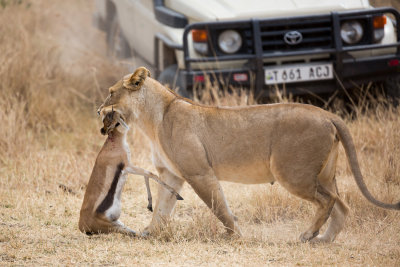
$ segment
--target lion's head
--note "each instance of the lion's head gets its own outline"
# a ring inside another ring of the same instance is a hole
[[[127,75],[121,80],[109,88],[109,94],[102,105],[97,110],[98,114],[102,116],[102,118],[113,109],[119,113],[124,115],[124,121],[128,123],[132,120],[130,113],[127,109],[133,101],[137,103],[141,102],[143,97],[143,93],[141,89],[147,77],[150,77],[150,71],[143,67],[140,67],[132,74]]]

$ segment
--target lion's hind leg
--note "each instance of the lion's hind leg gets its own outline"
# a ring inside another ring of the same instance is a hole
[[[344,226],[347,215],[349,213],[349,209],[347,205],[341,200],[339,196],[337,196],[330,218],[331,218],[327,229],[324,233],[324,234],[317,236],[315,240],[319,242],[333,242]]]
[[[300,239],[303,243],[311,240],[319,234],[319,231],[322,226],[327,220],[331,214],[331,212],[337,199],[337,195],[332,193],[321,185],[317,184],[316,188],[315,195],[310,199],[317,208],[317,210],[312,222],[311,226],[305,232],[301,234]]]
[[[336,165],[338,154],[338,139],[336,139],[331,151],[325,164],[318,176],[318,183],[319,183],[330,192],[336,192],[333,194],[336,198],[336,201],[333,207],[330,218],[331,218],[327,229],[324,234],[318,236],[312,241],[321,242],[332,242],[343,228],[347,214],[348,214],[349,210],[346,204],[340,199],[337,186],[335,175],[336,169]]]

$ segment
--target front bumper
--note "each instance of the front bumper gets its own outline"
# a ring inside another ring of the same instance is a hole
[[[329,55],[326,59],[333,64],[334,74],[334,79],[328,80],[285,84],[286,92],[296,95],[310,93],[322,93],[331,92],[337,89],[339,83],[347,88],[364,82],[384,80],[391,76],[397,75],[400,71],[400,28],[396,26],[395,30],[397,35],[396,42],[389,44],[363,44],[351,46],[343,46],[340,35],[340,24],[342,20],[389,13],[396,21],[396,25],[400,25],[400,15],[398,11],[392,8],[379,8],[369,10],[338,12],[333,12],[329,15],[300,17],[293,18],[295,21],[310,20],[314,18],[330,22],[332,29],[332,43],[322,48],[308,49],[307,48],[295,51],[264,51],[261,26],[268,24],[276,25],[288,23],[288,18],[260,20],[254,19],[248,21],[200,23],[192,24],[186,27],[183,38],[183,46],[185,69],[181,70],[181,76],[187,87],[191,88],[197,84],[204,82],[206,76],[212,81],[216,80],[221,83],[234,86],[254,88],[257,95],[269,95],[269,89],[274,86],[265,84],[265,60],[288,58],[301,56],[305,58],[312,56]],[[198,58],[190,56],[189,41],[190,32],[194,29],[209,29],[214,27],[226,28],[245,27],[251,29],[252,36],[250,53],[227,55],[220,54],[215,57],[213,56]],[[233,69],[208,69],[204,70],[194,69],[193,65],[204,62],[226,62],[241,60],[246,62],[241,68]],[[383,55],[357,58],[351,56],[352,52],[388,49],[392,48],[394,52]]]
[[[286,83],[284,87],[287,93],[294,95],[301,95],[309,93],[319,94],[332,92],[341,87],[347,88],[373,81],[382,81],[400,74],[400,55],[389,55],[383,56],[359,59],[355,59],[350,61],[342,61],[340,65],[333,61],[334,71],[334,78],[330,80],[326,80]],[[183,71],[181,73],[182,77],[185,81],[188,88],[192,88],[203,83],[208,79],[212,83],[217,82],[221,85],[227,85],[240,88],[254,88],[257,92],[257,96],[269,96],[271,90],[277,87],[282,88],[284,84],[270,85],[265,84],[264,70],[259,75],[263,81],[257,88],[257,70],[244,69],[214,70],[207,70],[203,71],[199,70]]]

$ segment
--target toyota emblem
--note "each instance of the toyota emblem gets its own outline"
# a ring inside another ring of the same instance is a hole
[[[302,42],[303,38],[302,34],[298,31],[289,31],[291,32],[287,32],[284,36],[284,42],[290,45],[296,45]]]

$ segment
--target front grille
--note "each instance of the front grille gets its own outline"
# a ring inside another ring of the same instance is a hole
[[[293,51],[301,51],[317,49],[333,48],[333,43],[332,24],[330,16],[327,16],[323,18],[319,17],[306,20],[294,20],[266,21],[260,21],[260,31],[263,53]],[[284,39],[285,34],[294,31],[301,33],[302,37],[302,41],[298,44],[291,45],[286,43]]]

